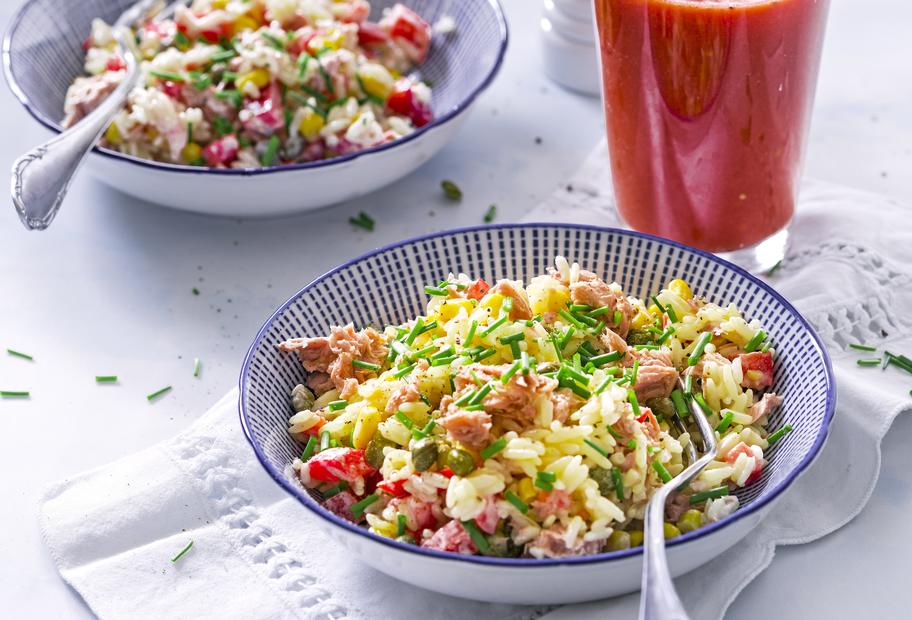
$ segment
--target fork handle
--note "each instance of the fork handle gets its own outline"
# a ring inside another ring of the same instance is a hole
[[[644,569],[642,579],[640,614],[640,620],[690,620],[688,615],[676,592],[667,563],[667,556],[665,552],[664,527],[664,514],[668,485],[659,490],[648,505],[645,533]]]
[[[75,125],[17,159],[12,166],[11,194],[14,205],[24,226],[30,230],[43,230],[49,226],[59,209],[75,174],[116,113],[123,105],[138,76],[138,70],[127,71],[122,82],[89,114]]]

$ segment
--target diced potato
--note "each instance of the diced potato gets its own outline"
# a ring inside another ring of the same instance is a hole
[[[356,421],[352,435],[352,447],[359,449],[365,449],[367,445],[377,431],[381,418],[380,414],[376,408],[368,406],[362,409]]]

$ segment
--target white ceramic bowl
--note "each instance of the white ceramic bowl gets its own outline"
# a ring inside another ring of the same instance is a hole
[[[672,242],[636,232],[557,224],[532,224],[481,227],[444,232],[383,248],[345,264],[312,282],[279,308],[258,333],[248,353],[240,377],[240,417],[246,435],[265,471],[318,518],[301,521],[301,527],[319,526],[361,561],[408,583],[452,595],[494,602],[529,604],[578,602],[626,593],[639,588],[642,548],[561,559],[496,558],[460,555],[421,548],[380,537],[329,512],[295,479],[289,464],[303,449],[285,430],[292,411],[289,394],[293,386],[304,381],[306,375],[296,357],[278,352],[275,344],[292,337],[324,335],[332,324],[399,324],[424,311],[424,285],[460,271],[492,281],[502,278],[526,280],[543,272],[557,254],[567,256],[608,279],[618,281],[628,294],[646,298],[674,277],[685,277],[696,292],[717,303],[736,303],[746,316],[765,324],[777,353],[772,390],[784,397],[783,405],[769,416],[771,429],[789,423],[794,429],[766,451],[767,464],[759,480],[736,492],[742,508],[724,519],[672,540],[667,547],[672,574],[680,575],[705,563],[735,544],[759,524],[781,494],[810,465],[824,443],[835,404],[835,389],[829,359],[813,330],[791,305],[762,281],[716,256]]]
[[[445,14],[454,18],[457,31],[447,35],[435,35],[426,61],[417,70],[418,75],[434,84],[432,105],[435,120],[401,140],[345,156],[305,164],[245,170],[221,170],[202,167],[166,164],[132,157],[105,148],[96,148],[84,168],[107,185],[146,201],[200,213],[239,217],[263,217],[301,212],[356,198],[395,181],[417,168],[440,150],[459,129],[476,97],[489,85],[499,70],[507,45],[507,24],[497,0],[461,0],[455,3],[441,0],[372,0],[372,19],[377,19],[383,8],[401,1],[433,23]],[[98,16],[111,23],[133,0],[27,0],[13,20],[3,42],[4,73],[13,92],[33,117],[50,130],[60,133],[64,96],[74,77],[81,74],[84,55],[81,44],[90,30],[90,21]]]

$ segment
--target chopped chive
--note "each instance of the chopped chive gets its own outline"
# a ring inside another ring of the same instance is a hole
[[[478,390],[471,390],[458,399],[453,402],[458,407],[470,404],[470,402],[474,397]]]
[[[627,444],[627,448],[632,450],[637,448],[637,440],[635,439],[630,439]]]
[[[285,43],[280,39],[274,35],[268,32],[264,31],[260,33],[263,39],[265,39],[271,46],[280,51],[285,51]]]
[[[600,367],[608,363],[620,360],[627,354],[623,351],[614,351],[612,352],[592,357],[589,361],[597,367]]]
[[[568,312],[564,309],[561,309],[558,313],[561,318],[562,318],[577,329],[581,331],[585,331],[586,326],[575,317]]]
[[[215,97],[221,99],[231,101],[236,108],[240,108],[243,104],[243,94],[239,91],[235,89],[224,89],[214,93]]]
[[[903,355],[896,355],[886,350],[884,360],[885,365],[893,365],[912,374],[912,360]]]
[[[421,359],[427,357],[428,354],[437,349],[437,345],[432,344],[416,351],[408,356],[412,359]]]
[[[152,69],[148,71],[149,74],[160,79],[168,81],[179,82],[184,82],[184,77],[180,74],[174,72],[162,71]]]
[[[509,344],[521,341],[525,339],[524,333],[520,332],[518,333],[502,337],[498,340],[503,344]]]
[[[23,398],[30,397],[30,392],[26,391],[0,391],[0,397],[5,398]]]
[[[484,409],[484,405],[482,404],[476,404],[474,405],[466,405],[462,406],[462,409],[468,411],[483,411]]]
[[[685,401],[684,394],[679,389],[675,389],[671,394],[671,399],[677,413],[683,417],[689,415],[689,411]]]
[[[667,315],[672,323],[678,323],[678,318],[676,312],[672,305],[670,303],[665,306],[665,311]]]
[[[576,319],[588,327],[592,328],[596,327],[599,323],[598,319],[594,319],[582,314],[572,314]]]
[[[783,261],[781,258],[780,260],[771,267],[767,273],[766,272],[767,277],[771,277],[782,267]]]
[[[280,138],[276,135],[272,135],[268,142],[265,150],[261,158],[261,163],[266,167],[272,166],[276,159],[280,145]]]
[[[172,389],[172,386],[167,386],[163,388],[152,393],[147,396],[147,401],[151,401],[164,394],[168,392]]]
[[[507,443],[505,438],[502,437],[492,443],[481,451],[481,455],[482,459],[486,460],[490,458],[501,451],[506,447]]]
[[[475,384],[479,387],[483,386],[485,382],[476,374],[474,370],[470,370],[470,374]]]
[[[503,384],[508,383],[511,378],[517,373],[523,363],[519,360],[516,360],[503,374],[500,379]]]
[[[661,480],[666,483],[673,479],[671,475],[668,471],[664,465],[657,458],[652,461],[652,466],[659,476]]]
[[[729,488],[723,485],[712,489],[692,494],[689,499],[689,504],[694,505],[699,504],[709,499],[725,496],[729,494]]]
[[[463,346],[471,345],[471,342],[474,337],[475,333],[477,329],[477,321],[473,319],[470,324],[466,337],[463,343]]]
[[[379,371],[381,367],[379,364],[373,363],[368,362],[356,359],[351,362],[354,367],[375,372]]]
[[[422,429],[412,428],[412,434],[415,439],[420,439],[429,436],[432,431],[436,425],[436,421],[432,418]]]
[[[715,428],[716,432],[723,433],[728,429],[732,422],[734,413],[731,410],[722,417],[720,422]]]
[[[880,364],[883,360],[879,358],[874,359],[860,359],[856,361],[857,365],[862,366],[876,366]]]
[[[702,356],[705,348],[712,338],[712,334],[709,332],[703,332],[696,342],[695,347],[688,357],[688,366],[695,366]]]
[[[668,338],[675,333],[675,329],[673,326],[669,326],[656,340],[656,343],[660,345],[665,343]]]
[[[641,414],[638,401],[635,392],[632,388],[628,388],[627,393],[629,403],[630,402],[634,416],[639,418]]]
[[[492,348],[487,348],[489,349],[485,349],[475,357],[475,362],[479,362],[495,354],[496,350]]]
[[[762,343],[766,339],[767,335],[764,331],[760,330],[751,338],[745,346],[745,352],[749,353],[755,351]]]
[[[767,437],[767,441],[770,446],[775,443],[785,435],[793,430],[793,428],[790,424],[786,424]]]
[[[368,215],[364,212],[360,212],[357,217],[353,217],[349,218],[349,222],[353,225],[361,228],[369,232],[373,232],[375,225],[375,221]]]
[[[29,361],[33,361],[35,359],[31,355],[10,349],[7,349],[7,353],[12,356],[24,359]]]
[[[612,468],[611,473],[616,495],[619,501],[624,501],[624,489],[623,482],[620,471],[616,468]]]
[[[200,358],[195,358],[194,362],[194,366],[193,375],[195,378],[199,378],[201,373],[202,364]]]
[[[406,336],[404,341],[406,345],[412,345],[415,339],[421,331],[424,325],[424,317],[418,317],[415,323],[410,330]]]
[[[583,313],[588,312],[592,309],[590,305],[584,304],[573,304],[569,306],[572,313]]]
[[[658,350],[662,347],[656,344],[637,344],[639,345],[634,345],[633,349],[640,350]]]
[[[330,448],[331,443],[332,439],[329,431],[323,431],[320,435],[319,453]]]
[[[183,32],[177,31],[174,36],[174,40],[177,46],[182,47],[187,47],[191,45],[191,41]]]
[[[630,385],[634,387],[637,382],[639,366],[639,360],[635,360],[633,365],[631,369],[630,378]]]
[[[614,324],[619,326],[622,322],[623,316],[620,310],[615,310],[613,317],[614,319]]]
[[[535,363],[535,358],[531,358],[524,350],[520,355],[520,359],[522,371],[523,374],[528,374],[531,369],[531,365]]]
[[[229,60],[234,57],[238,55],[235,49],[229,49],[227,50],[223,50],[215,53],[210,56],[210,62],[215,63],[223,62]]]
[[[610,306],[602,306],[591,310],[588,312],[588,316],[592,318],[597,318],[602,315],[612,311],[613,308]]]
[[[491,204],[488,209],[484,216],[483,221],[486,223],[491,223],[495,219],[497,208],[496,204]]]
[[[448,296],[449,292],[445,288],[426,286],[424,288],[425,294],[432,296]]]
[[[561,351],[566,347],[575,332],[575,329],[572,325],[567,328],[567,330],[560,338],[558,343],[560,347]]]
[[[558,361],[563,361],[562,348],[559,344],[557,335],[554,333],[549,334],[549,339],[553,346]]]
[[[401,513],[397,515],[397,531],[396,535],[399,537],[405,534],[407,527],[407,516]]]
[[[467,520],[465,521],[461,521],[462,526],[469,535],[479,552],[483,553],[487,553],[491,547],[484,535],[473,520]]]
[[[98,383],[109,383],[118,381],[118,377],[115,375],[105,375],[101,376],[95,376],[95,381]]]
[[[322,493],[324,500],[332,497],[340,493],[348,488],[348,483],[342,481]]]
[[[552,472],[538,472],[533,485],[545,491],[553,491],[553,484],[556,479],[556,475]]]
[[[442,358],[436,358],[431,360],[430,366],[434,367],[438,367],[445,366],[450,364],[457,359],[456,355],[446,357]]]
[[[410,419],[400,410],[395,413],[396,419],[400,421],[406,428],[411,430],[413,428],[414,424],[411,419]]]
[[[351,506],[350,509],[351,514],[359,520],[362,518],[365,510],[367,508],[379,499],[379,494],[371,494]]]
[[[500,310],[501,315],[509,316],[512,311],[514,302],[512,297],[506,297],[503,301]]]
[[[685,394],[690,395],[693,391],[693,377],[690,373],[685,377],[684,388]]]
[[[495,330],[502,325],[508,320],[508,316],[502,316],[484,329],[479,335],[483,338],[489,335]]]
[[[564,376],[568,376],[573,379],[585,385],[589,382],[590,378],[583,374],[578,371],[574,368],[565,363],[561,367],[560,371]]]
[[[504,498],[517,508],[522,514],[526,514],[529,510],[529,505],[516,495],[516,494],[509,490],[504,491]]]
[[[605,378],[601,384],[594,390],[593,394],[598,395],[602,393],[612,382],[612,377],[609,376]]]
[[[622,439],[622,435],[617,431],[610,425],[606,425],[606,427],[610,434],[616,439]]]
[[[854,343],[850,343],[848,346],[853,349],[861,351],[872,352],[877,351],[876,347],[874,347],[862,344]]]
[[[583,442],[605,458],[609,458],[609,453],[603,448],[588,438],[584,438]]]
[[[702,394],[702,393],[697,392],[693,394],[693,399],[703,411],[707,415],[712,415],[713,411],[706,402]]]
[[[348,402],[344,400],[335,400],[328,403],[327,407],[329,411],[338,411],[344,409],[348,404]]]
[[[667,312],[666,308],[658,299],[656,295],[652,295],[651,298],[653,302],[662,314],[667,314]]]
[[[340,447],[340,445],[339,441],[334,438],[330,440],[330,448],[336,448]]]
[[[570,380],[559,380],[560,387],[565,387],[569,388],[572,392],[581,398],[587,400],[591,397],[591,393],[584,387],[580,386],[579,384],[574,381]]]
[[[180,558],[188,552],[193,545],[193,540],[191,540],[180,552],[171,559],[171,563],[176,563]]]
[[[488,383],[483,386],[477,390],[468,403],[470,405],[474,405],[482,403],[483,399],[491,392],[494,386],[493,383]]]
[[[308,440],[302,453],[299,459],[304,462],[308,461],[314,453],[317,447],[317,440],[315,436],[311,435]]]
[[[460,201],[463,195],[461,189],[453,182],[449,180],[443,180],[441,183],[441,187],[446,198],[453,201]]]

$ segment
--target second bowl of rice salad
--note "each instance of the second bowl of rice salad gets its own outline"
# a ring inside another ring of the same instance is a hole
[[[381,328],[334,326],[328,336],[290,339],[277,345],[281,351],[298,356],[309,377],[289,394],[295,412],[287,429],[305,448],[292,465],[302,484],[319,492],[325,508],[379,535],[441,551],[502,557],[565,558],[640,546],[646,505],[653,491],[684,469],[683,448],[697,432],[689,411],[691,399],[704,410],[719,437],[719,456],[667,505],[665,533],[669,539],[718,521],[739,509],[739,499],[730,492],[757,481],[765,465],[764,451],[792,429],[789,425],[768,429],[768,417],[782,402],[771,390],[776,354],[759,322],[746,320],[735,306],[710,303],[695,294],[683,279],[674,279],[649,300],[627,296],[620,286],[558,256],[553,270],[524,282],[504,279],[492,283],[462,273],[428,285],[426,312],[405,323]]]
[[[675,577],[713,559],[758,526],[781,494],[814,459],[826,437],[835,402],[831,366],[812,328],[782,297],[758,279],[711,254],[637,232],[559,224],[519,224],[460,229],[402,242],[353,260],[318,278],[280,307],[259,332],[241,370],[239,407],[243,429],[266,473],[318,518],[300,523],[342,543],[347,555],[413,585],[478,600],[527,604],[580,602],[628,592],[640,587],[643,517],[649,497],[683,468],[682,453],[703,446],[690,408],[701,407],[711,422],[720,447],[717,459],[666,504],[664,529],[670,570]]]
[[[499,69],[507,43],[506,21],[496,0],[468,0],[459,3],[375,0],[197,0],[177,6],[173,14],[158,19],[153,13],[132,26],[127,34],[140,79],[103,135],[88,169],[106,184],[151,202],[198,212],[239,216],[265,216],[297,212],[351,199],[399,179],[435,154],[455,133],[478,94],[488,86]],[[88,4],[57,0],[30,0],[20,9],[4,42],[6,76],[15,94],[35,118],[56,132],[73,125],[94,110],[126,75],[126,63],[116,43],[111,25],[132,0],[102,0]],[[57,15],[49,31],[45,15]]]

